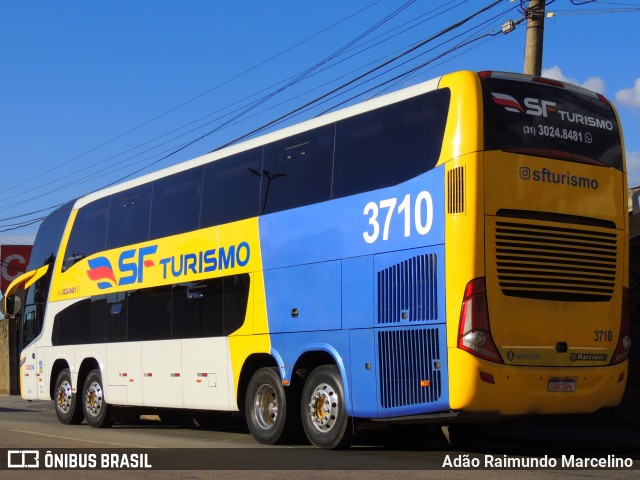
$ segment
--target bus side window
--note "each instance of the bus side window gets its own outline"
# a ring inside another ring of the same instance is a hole
[[[154,239],[179,234],[198,229],[199,225],[203,167],[198,167],[157,180],[153,184],[152,204],[149,239]]]
[[[128,340],[127,329],[128,317],[127,310],[126,293],[122,292],[120,293],[108,294],[106,303],[102,306],[106,309],[106,325],[107,342],[124,342]]]
[[[128,324],[128,330],[127,341],[164,340],[171,338],[171,302],[172,288],[170,285],[137,290],[129,292],[127,296]]]
[[[78,212],[69,239],[64,257],[62,270],[65,271],[79,261],[97,252],[105,250],[107,223],[109,211],[109,198],[107,197],[91,203],[81,208]]]
[[[200,227],[204,228],[254,217],[258,215],[262,155],[263,149],[262,147],[244,152],[212,162],[204,166],[203,194]]]
[[[78,302],[64,309],[55,316],[52,334],[52,345],[68,345],[85,344],[90,343],[90,322],[87,320],[90,318],[91,300],[87,299]]]
[[[198,338],[223,336],[223,282],[221,278],[198,282],[192,282],[175,285],[173,291],[172,314],[172,338]]]
[[[104,343],[107,339],[107,295],[102,295],[91,298],[90,325],[90,343]]]
[[[107,236],[106,248],[110,249],[142,242],[148,240],[151,199],[151,184],[146,184],[111,196],[110,200],[109,217]]]
[[[287,138],[265,146],[263,165],[261,172],[261,213],[270,213],[325,201],[330,200],[331,194],[335,125],[331,124],[304,133]]]
[[[224,282],[224,335],[229,335],[236,331],[244,324],[248,302],[250,287],[250,274],[241,274],[239,275],[233,275],[223,278]]]
[[[448,89],[434,91],[376,110],[359,115],[337,122],[333,198],[338,198],[363,192],[395,185],[408,180],[432,169],[436,164],[440,156],[449,108],[450,94]]]

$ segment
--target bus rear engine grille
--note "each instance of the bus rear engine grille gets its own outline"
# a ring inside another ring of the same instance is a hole
[[[436,320],[438,315],[437,304],[437,258],[435,254],[427,254],[413,257],[378,272],[377,277],[378,309],[378,324],[396,324],[401,323]]]
[[[391,408],[430,403],[439,400],[442,393],[441,374],[440,366],[439,335],[437,328],[422,328],[418,329],[378,331],[378,342],[380,373],[380,403],[383,408]]]
[[[552,224],[536,224],[502,221],[496,221],[496,261],[499,285],[506,296],[562,301],[609,301],[614,291],[616,279],[618,233],[590,229],[579,226],[556,226]]]

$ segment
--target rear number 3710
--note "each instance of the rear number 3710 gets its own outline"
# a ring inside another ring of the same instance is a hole
[[[414,232],[423,236],[428,234],[431,229],[433,221],[433,201],[429,192],[421,191],[413,200],[409,193],[399,203],[398,198],[391,198],[367,203],[364,208],[363,214],[369,218],[369,229],[362,234],[365,242],[372,244],[381,238],[384,242],[389,239],[391,225],[395,218],[399,217],[404,224],[404,237],[410,237]]]

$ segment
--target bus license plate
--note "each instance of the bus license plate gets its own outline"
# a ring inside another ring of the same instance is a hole
[[[550,378],[548,384],[548,392],[576,392],[576,382],[574,378]]]

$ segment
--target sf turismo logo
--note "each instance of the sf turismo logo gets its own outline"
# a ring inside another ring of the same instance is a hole
[[[527,109],[525,110],[515,98],[509,95],[491,92],[493,102],[504,107],[506,111],[517,113],[524,113],[528,115],[541,116],[547,118],[548,114],[556,112],[556,102],[547,101],[529,97],[525,98],[523,103]]]
[[[143,247],[124,250],[119,255],[117,263],[112,263],[106,256],[99,256],[88,260],[89,268],[86,272],[90,280],[94,281],[99,289],[104,290],[119,286],[138,284],[144,283],[145,275],[154,275],[154,266],[156,277],[161,274],[162,280],[173,279],[225,270],[248,266],[251,253],[249,243],[244,242],[197,251],[177,252],[170,256],[159,258],[152,258],[158,251],[158,245],[150,245]]]
[[[614,123],[610,120],[604,119],[575,112],[566,111],[558,108],[556,102],[530,97],[526,97],[521,103],[512,96],[501,93],[491,92],[491,98],[492,102],[503,107],[506,111],[514,113],[523,114],[538,117],[549,118],[553,113],[555,118],[559,115],[562,122],[568,122],[573,124],[599,128],[605,130],[614,131]]]

